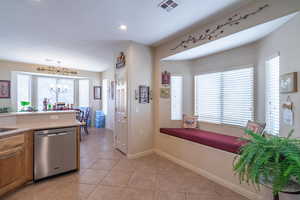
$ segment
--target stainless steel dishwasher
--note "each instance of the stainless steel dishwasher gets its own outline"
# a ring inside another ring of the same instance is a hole
[[[70,128],[64,128],[56,129],[42,130],[34,132],[34,180],[38,180],[47,177],[59,174],[65,172],[77,169],[77,147],[76,128],[72,127]]]

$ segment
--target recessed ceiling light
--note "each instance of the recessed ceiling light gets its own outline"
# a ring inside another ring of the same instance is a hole
[[[125,25],[121,25],[120,24],[119,29],[122,30],[126,31],[127,30],[127,26]]]

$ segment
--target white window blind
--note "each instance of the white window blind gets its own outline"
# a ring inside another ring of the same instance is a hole
[[[265,113],[266,123],[266,129],[267,133],[275,135],[279,135],[280,123],[280,113],[279,92],[279,80],[280,74],[279,76],[280,68],[280,58],[281,57],[277,56],[266,61],[266,68],[265,87],[266,85],[265,91],[266,89],[265,95],[266,109]]]
[[[103,94],[102,105],[102,109],[105,115],[109,114],[108,113],[108,107],[109,91],[109,82],[111,82],[107,79],[104,79],[103,82]]]
[[[171,119],[174,120],[180,120],[182,119],[183,109],[183,77],[181,76],[171,76]]]
[[[213,73],[195,76],[195,114],[199,116],[199,120],[219,124],[228,124],[232,125],[245,126],[248,120],[254,120],[254,114],[253,110],[254,98],[253,90],[254,84],[254,78],[253,67],[221,72]]]
[[[215,123],[221,123],[221,73],[210,73],[212,74],[207,74],[195,76],[195,115],[199,116],[199,120],[201,121],[205,121]]]
[[[89,87],[89,80],[86,80],[82,79],[84,80],[79,80],[79,106],[84,107],[89,107],[89,102],[90,98],[89,91],[90,90]]]

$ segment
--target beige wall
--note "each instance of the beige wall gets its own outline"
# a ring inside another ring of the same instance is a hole
[[[286,24],[276,31],[270,35],[259,42],[258,49],[258,75],[259,73],[258,82],[258,111],[258,115],[264,120],[264,106],[265,108],[264,99],[264,91],[265,83],[264,79],[265,71],[264,65],[266,58],[275,54],[279,52],[280,56],[280,74],[283,74],[291,72],[298,72],[298,89],[300,85],[300,60],[299,56],[300,48],[300,37],[299,39],[300,31],[300,14],[299,14]],[[289,131],[293,128],[295,129],[294,136],[300,138],[300,126],[299,122],[300,118],[300,90],[296,93],[288,94],[280,94],[280,100],[282,104],[285,101],[288,95],[289,95],[294,103],[294,121],[295,119],[294,127],[286,126],[282,121],[282,114],[281,112],[280,134],[285,137]],[[287,200],[295,200],[300,198],[300,195],[287,195],[282,194],[280,199]]]
[[[110,98],[108,98],[108,112],[106,116],[106,122],[105,127],[109,129],[114,130],[115,117],[114,112],[115,114],[115,97],[114,95],[114,99]],[[111,82],[111,81],[115,81],[115,64],[108,69],[100,74],[102,74],[102,80],[107,79]],[[114,52],[114,58],[115,62],[121,51],[125,52],[128,48],[130,44],[130,42],[126,41],[124,42],[123,42],[121,47],[117,50],[119,51]]]
[[[28,72],[40,73],[41,72],[37,71],[37,67],[40,67],[41,65],[30,64],[26,63],[15,62],[0,60],[0,80],[11,80],[11,72],[13,71]],[[93,86],[97,86],[101,85],[101,73],[97,72],[84,71],[80,70],[76,70],[78,73],[77,77],[85,77],[89,79],[90,81],[90,89],[89,87],[90,93],[90,103],[93,110],[100,109],[101,109],[101,100],[94,100],[93,93]],[[6,107],[6,106],[10,107],[11,105],[11,99],[0,99],[0,106]]]
[[[165,70],[171,73],[171,76],[176,75],[183,76],[183,114],[185,114],[192,115],[193,113],[193,79],[191,71],[191,62],[189,61],[162,61],[161,64],[161,72],[165,71]],[[171,120],[171,98],[165,99],[161,98],[160,101],[160,120],[161,118],[160,125],[162,127],[181,127],[182,122],[180,121],[182,120]]]
[[[128,132],[128,154],[132,155],[144,152],[153,149],[153,114],[152,99],[149,104],[140,104],[135,98],[135,91],[138,91],[138,86],[143,85],[149,86],[152,91],[152,65],[153,67],[152,58],[152,51],[150,48],[143,45],[132,42],[129,47],[127,51],[128,78],[128,99],[129,97],[128,106],[129,121]]]
[[[280,54],[280,74],[283,74],[291,72],[298,72],[298,80],[299,80],[300,68],[300,60],[299,56],[300,48],[300,13],[293,18],[293,19],[265,38],[258,43],[258,71],[259,75],[258,80],[258,107],[259,115],[264,120],[264,93],[265,83],[264,79],[265,71],[265,60],[269,57],[278,53]],[[295,123],[294,127],[295,129],[295,137],[300,137],[300,124],[296,122],[300,121],[300,90],[296,93],[286,94],[280,94],[280,99],[282,104],[286,99],[288,95],[289,95],[294,103]],[[280,128],[280,132],[282,135],[286,135],[292,127],[290,127],[282,123],[282,117],[281,119]],[[298,82],[298,89],[300,85],[300,80]]]
[[[112,100],[111,95],[111,87],[110,90],[110,94],[109,92],[108,102],[107,115],[105,117],[105,127],[109,129],[114,130],[114,122],[115,104],[115,96]],[[110,83],[116,80],[114,75],[115,69],[116,68],[112,67],[111,68],[102,73],[102,82],[105,79],[109,80],[109,84]]]
[[[160,60],[168,56],[173,55],[184,50],[183,48],[174,51],[170,50],[173,47],[184,38],[189,36],[185,35],[167,43],[163,44],[156,48],[155,53],[154,68],[155,92],[154,111],[155,113],[154,120],[156,134],[155,135],[155,149],[165,155],[176,160],[183,165],[189,166],[194,170],[217,182],[248,196],[250,198],[255,199],[259,198],[252,188],[244,185],[241,186],[233,175],[231,169],[233,156],[231,157],[226,152],[222,152],[217,150],[208,148],[209,150],[205,149],[194,143],[163,135],[159,133],[160,121],[160,100],[159,96],[160,82],[160,66],[161,68]],[[242,27],[236,29],[232,29],[227,33],[230,34],[239,31],[245,28],[253,26],[300,10],[300,1],[296,0],[289,0],[285,1],[277,0],[265,0],[260,1],[255,1],[252,5],[253,7],[267,3],[271,5],[265,12],[251,19]],[[274,39],[269,39],[276,36],[272,36],[261,43],[265,44],[266,49],[259,49],[255,56],[261,57],[258,60],[263,56],[261,53],[273,49],[273,43],[284,38],[286,42],[291,37],[283,33],[282,33]],[[220,20],[205,26],[199,27],[191,33],[201,32],[214,24],[218,24],[227,17],[225,16]],[[267,200],[271,199],[271,192],[265,189],[261,194],[260,192],[261,199]],[[281,73],[294,70],[297,70],[297,65],[291,65],[285,64],[290,67],[283,69]],[[262,103],[258,103],[258,114],[260,119],[264,119],[262,115],[263,110]],[[291,46],[294,47],[294,52],[285,57],[290,59],[291,55],[295,55],[298,50],[299,53],[299,45],[296,44]],[[281,52],[287,50],[287,44],[281,46]],[[263,74],[259,74],[259,79],[258,84],[260,84],[263,79]],[[299,197],[286,196],[282,197],[288,199],[296,199]],[[187,48],[190,48],[203,44],[205,42],[192,45]],[[298,28],[299,24],[290,29],[294,30]],[[298,96],[296,94],[291,97],[297,100]],[[261,64],[257,64],[257,68],[261,69]],[[224,127],[216,127],[220,130],[224,130]],[[256,94],[260,95],[263,93],[261,90]],[[217,128],[212,125],[208,129]],[[293,62],[297,64],[297,60],[295,58]],[[247,10],[249,7],[242,10]],[[227,59],[225,56],[223,59]]]

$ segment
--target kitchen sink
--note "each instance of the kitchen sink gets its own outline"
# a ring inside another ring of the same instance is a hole
[[[0,133],[9,131],[16,130],[16,128],[0,128]]]

